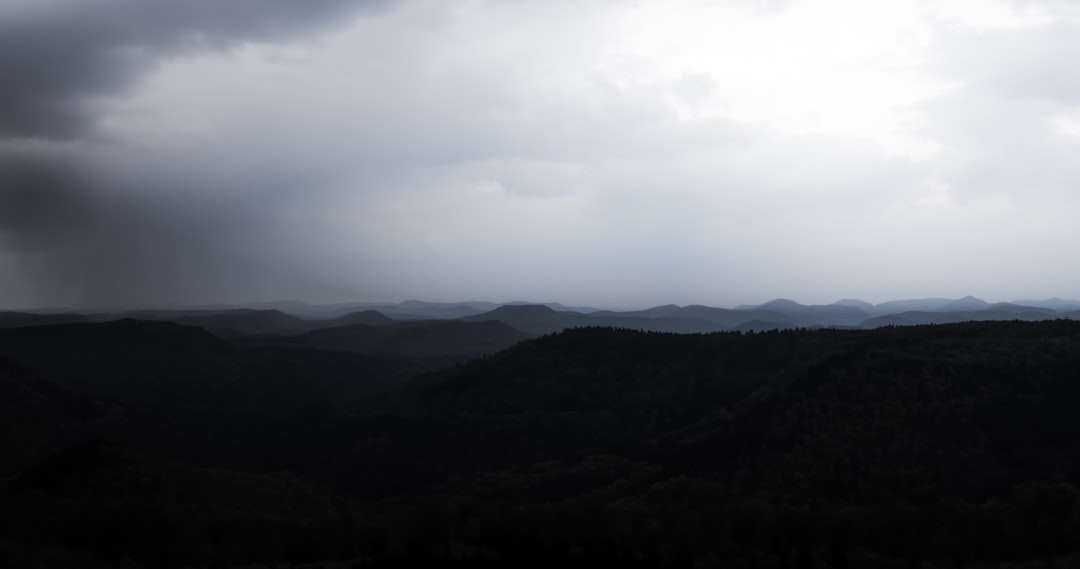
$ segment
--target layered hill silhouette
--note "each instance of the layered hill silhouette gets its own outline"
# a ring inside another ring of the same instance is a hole
[[[399,312],[352,304],[291,314],[284,305],[157,310],[132,313],[0,313],[0,339],[0,565],[50,567],[498,566],[1016,568],[1070,567],[1080,565],[1080,342],[1080,307],[1061,299],[992,303],[966,297],[871,304],[851,299],[828,305],[804,305],[784,299],[734,308],[667,305],[625,313],[521,302],[502,305],[404,303]]]
[[[14,328],[58,324],[89,322],[89,318],[83,315],[77,314],[44,314],[28,312],[5,311],[0,313],[0,328]]]
[[[659,332],[696,333],[829,327],[870,329],[887,325],[912,325],[994,320],[1035,320],[1076,317],[1080,312],[1080,301],[1059,298],[992,303],[970,296],[958,299],[936,298],[888,301],[876,305],[856,299],[844,299],[828,305],[804,305],[790,299],[775,299],[762,304],[725,308],[700,305],[665,305],[641,310],[623,311],[603,310],[587,307],[572,309],[557,303],[535,303],[517,302],[501,304],[488,302],[436,303],[409,301],[393,304],[355,304],[316,306],[299,303],[265,303],[252,308],[210,308],[147,310],[113,313],[0,312],[0,328],[94,321],[103,322],[127,318],[175,323],[202,328],[224,338],[243,338],[255,335],[294,336],[314,331],[356,325],[381,326],[404,322],[459,320],[463,322],[497,321],[528,335],[541,335],[581,326],[607,326]]]
[[[67,401],[76,395],[99,403],[87,404],[92,408],[119,406],[123,409],[139,409],[154,422],[167,424],[181,438],[213,441],[205,450],[211,454],[234,454],[227,446],[250,434],[329,399],[354,396],[375,391],[437,364],[386,355],[368,355],[300,349],[240,348],[202,329],[165,322],[125,320],[111,322],[55,325],[0,330],[0,355],[24,376],[41,378],[42,382],[18,384],[56,387],[49,392]]]
[[[674,335],[595,328],[573,330],[517,346],[494,357],[416,379],[376,398],[366,399],[277,442],[276,464],[323,478],[369,499],[391,496],[445,512],[431,544],[462,542],[473,547],[453,558],[466,564],[474,560],[469,551],[508,563],[540,558],[550,563],[620,562],[635,566],[733,565],[885,567],[907,565],[916,557],[923,566],[1027,567],[1021,560],[1059,560],[1064,566],[1079,560],[1080,448],[1071,437],[1080,427],[1076,406],[1080,404],[1080,322],[965,323],[868,331],[808,330],[748,334]],[[443,559],[438,545],[410,551],[415,564]]]
[[[229,337],[263,334],[296,334],[318,329],[337,327],[356,324],[381,325],[396,321],[375,310],[354,311],[338,317],[326,319],[307,319],[274,309],[226,309],[224,310],[166,310],[127,312],[116,315],[106,314],[94,315],[94,319],[100,321],[111,321],[117,316],[129,319],[168,322],[202,328],[220,336]],[[50,315],[55,318],[61,315]]]
[[[293,336],[262,337],[249,340],[250,344],[309,348],[371,354],[394,354],[412,357],[435,357],[459,359],[466,359],[500,351],[531,336],[496,320],[489,320],[476,322],[453,320],[427,320],[423,321],[408,321],[377,325],[356,324],[319,329]]]
[[[1058,318],[1075,318],[1080,310],[1063,310],[1072,306],[1071,301],[1047,301],[1041,306],[1012,303],[988,303],[972,296],[957,300],[933,299],[889,302],[875,305],[851,299],[827,305],[804,305],[788,299],[778,299],[759,305],[740,306],[732,309],[695,305],[686,306],[666,305],[644,310],[619,312],[606,310],[586,313],[571,311],[559,311],[543,305],[523,305],[503,306],[487,312],[466,317],[466,321],[499,321],[526,333],[545,334],[582,326],[602,326],[621,327],[647,331],[686,333],[703,333],[721,331],[761,331],[800,328],[860,328],[869,329],[889,325],[913,325],[995,320],[1046,320]]]

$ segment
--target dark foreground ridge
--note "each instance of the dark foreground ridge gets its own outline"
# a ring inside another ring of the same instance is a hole
[[[436,326],[420,325],[421,335],[443,341],[438,358],[407,353],[415,344],[379,341],[402,352],[345,351],[352,336],[363,345],[408,333],[375,331],[392,324],[364,314],[369,324],[349,324],[323,343],[323,331],[301,332],[296,343],[260,336],[227,340],[191,326],[147,322],[79,323],[8,329],[0,337],[0,463],[0,567],[263,567],[281,564],[370,567],[927,567],[1015,568],[1072,567],[1080,563],[1080,322],[1069,320],[978,322],[855,330],[830,329],[684,335],[592,326],[548,335],[442,369],[498,328],[484,318],[442,325],[471,339],[461,344],[445,343]],[[541,326],[551,315],[535,309],[507,309],[514,317]]]

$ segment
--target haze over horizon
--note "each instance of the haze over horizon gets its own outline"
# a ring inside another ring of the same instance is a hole
[[[109,307],[300,300],[316,303],[407,300],[533,300],[617,308],[697,304],[732,306],[785,298],[808,304],[974,295],[990,302],[1079,296],[1080,192],[1080,6],[1064,0],[890,0],[871,4],[845,0],[600,0],[575,3],[376,0],[255,1],[13,0],[0,9],[0,308],[55,306]]]

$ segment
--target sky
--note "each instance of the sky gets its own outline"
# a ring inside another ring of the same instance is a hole
[[[579,0],[307,0],[0,0],[0,308],[71,306],[103,308],[297,299],[309,302],[527,300],[626,308],[672,303],[729,306],[784,297],[807,303],[973,295],[992,300],[1080,296],[1080,5],[1071,0]]]

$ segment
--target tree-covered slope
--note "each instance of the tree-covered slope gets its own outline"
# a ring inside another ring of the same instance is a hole
[[[1080,422],[1073,410],[1080,407],[1080,322],[999,322],[858,331],[810,331],[682,336],[586,328],[549,336],[486,359],[415,380],[382,397],[338,411],[282,447],[310,472],[370,498],[392,496],[442,518],[413,559],[427,562],[445,555],[490,557],[507,563],[546,557],[550,563],[617,561],[629,565],[806,566],[955,566],[978,562],[1007,567],[1031,559],[1073,559],[1080,547]],[[420,522],[402,515],[404,529]]]
[[[1069,567],[1080,563],[1080,351],[1080,321],[986,322],[861,330],[810,330],[682,335],[603,328],[575,329],[526,341],[502,352],[414,378],[358,399],[328,401],[294,421],[259,431],[242,446],[247,466],[264,474],[200,470],[136,453],[78,447],[12,472],[0,497],[0,554],[31,556],[40,543],[66,554],[88,547],[81,531],[94,535],[94,560],[122,553],[142,567],[173,555],[193,565],[341,560],[359,566],[532,567],[921,567],[1024,568]],[[224,357],[257,357],[259,351],[225,345]],[[132,525],[163,544],[162,555],[148,549]],[[54,536],[47,527],[60,512],[72,513]],[[165,539],[154,527],[181,528],[183,537]],[[216,353],[216,338],[205,345],[193,338],[189,347]],[[201,518],[184,509],[185,500],[210,513]],[[111,511],[100,526],[88,512]],[[285,535],[304,536],[294,548]],[[144,487],[166,489],[143,496]]]

